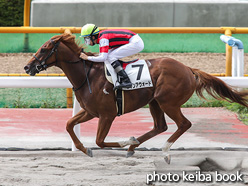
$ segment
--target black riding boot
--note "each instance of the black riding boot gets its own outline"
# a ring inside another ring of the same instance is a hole
[[[120,76],[120,80],[119,83],[120,83],[119,85],[114,87],[114,90],[119,89],[126,88],[130,88],[132,87],[132,83],[131,83],[129,78],[128,76],[122,67],[119,61],[118,60],[116,61],[111,64],[113,67],[118,76]]]

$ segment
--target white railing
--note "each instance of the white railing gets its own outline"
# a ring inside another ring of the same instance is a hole
[[[0,88],[72,88],[72,86],[67,77],[0,77]]]
[[[0,77],[0,88],[71,88],[72,86],[68,79],[65,77]],[[221,79],[229,85],[241,88],[248,88],[248,77],[218,77]],[[74,99],[73,112],[73,116],[79,112],[81,108],[79,104],[76,99]],[[74,130],[78,138],[80,139],[80,125],[75,125]],[[76,148],[72,142],[72,151],[76,151]]]

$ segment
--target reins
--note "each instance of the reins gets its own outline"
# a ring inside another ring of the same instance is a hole
[[[46,58],[42,60],[38,59],[38,57],[34,55],[33,56],[39,63],[40,64],[36,66],[37,71],[39,72],[45,70],[50,66],[54,64],[57,66],[58,61],[57,58],[58,58],[57,49],[60,43],[60,41],[59,40],[56,44],[54,41],[55,40],[50,39],[51,42],[54,46],[49,54]],[[86,81],[88,85],[90,94],[92,93],[92,91],[90,85],[89,78],[89,74],[93,65],[93,63],[92,61],[88,70],[88,72],[86,72],[86,61],[79,58],[79,60],[74,62],[72,61],[61,61],[63,62],[71,64],[76,64],[82,61],[83,61],[83,64],[86,77],[82,84],[77,88],[72,88],[74,92],[80,90],[84,85]],[[55,51],[55,61],[51,63],[47,64],[46,63],[47,60],[52,56]],[[82,50],[83,52],[83,49]]]
[[[89,89],[90,95],[92,92],[90,85],[90,84],[88,76],[90,72],[93,65],[93,62],[91,63],[89,68],[87,73],[86,71],[86,67],[85,60],[83,60],[84,69],[85,71],[86,77],[82,84],[80,84],[82,85],[77,88],[72,87],[74,88],[72,88],[74,92],[77,91],[83,87],[86,81],[87,81],[87,82]]]

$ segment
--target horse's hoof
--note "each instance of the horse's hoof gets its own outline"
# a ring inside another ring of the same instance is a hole
[[[169,154],[165,156],[164,159],[167,164],[170,164],[171,160],[171,156]]]
[[[130,157],[134,155],[135,151],[128,151],[126,157],[126,158]]]
[[[89,148],[88,147],[86,153],[89,157],[93,157],[93,153],[91,149]]]

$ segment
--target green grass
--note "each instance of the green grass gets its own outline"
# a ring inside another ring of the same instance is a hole
[[[143,52],[174,52],[178,53],[187,52],[209,52],[224,53],[225,51],[225,46],[219,39],[221,34],[139,34],[142,38],[144,40],[145,46]]]
[[[66,89],[60,88],[29,88],[0,88],[0,107],[3,108],[66,108],[67,104],[66,103]]]

